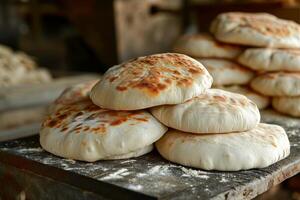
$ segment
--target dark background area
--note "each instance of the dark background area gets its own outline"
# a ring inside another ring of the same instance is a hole
[[[258,1],[242,0],[238,1],[228,0],[142,0],[83,0],[0,0],[0,43],[10,46],[17,50],[22,50],[36,58],[39,64],[52,70],[105,72],[110,66],[134,57],[155,53],[171,51],[172,45],[178,36],[185,32],[207,31],[209,22],[220,12],[228,11],[269,12],[283,18],[300,21],[300,10],[297,0],[278,0]]]

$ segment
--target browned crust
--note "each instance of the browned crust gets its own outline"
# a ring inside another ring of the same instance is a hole
[[[131,60],[128,62],[121,64],[121,68],[126,68],[122,72],[117,75],[108,75],[104,78],[112,83],[119,79],[123,80],[116,86],[116,90],[121,92],[126,91],[129,89],[136,89],[145,91],[149,94],[154,96],[158,95],[161,91],[166,90],[170,85],[175,84],[180,87],[189,87],[193,83],[195,78],[203,74],[204,69],[200,63],[198,63],[187,56],[181,54],[172,53],[168,53],[164,54],[160,54],[152,55]],[[165,66],[173,66],[171,68]]]

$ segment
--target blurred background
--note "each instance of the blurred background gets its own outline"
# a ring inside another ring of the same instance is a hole
[[[66,70],[104,72],[108,67],[133,57],[160,52],[170,51],[173,43],[182,33],[191,33],[199,31],[206,31],[211,20],[219,13],[227,11],[269,12],[279,17],[300,22],[300,10],[299,1],[295,0],[192,0],[104,0],[100,1],[92,0],[0,0],[0,42],[11,47],[16,50],[22,50],[35,58],[40,65],[55,70]]]

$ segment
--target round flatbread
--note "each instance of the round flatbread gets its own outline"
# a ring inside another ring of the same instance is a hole
[[[249,83],[254,76],[254,72],[238,64],[228,60],[220,59],[196,59],[204,65],[210,74],[213,78],[213,86],[231,85],[236,84],[245,84]]]
[[[155,144],[160,154],[167,160],[187,166],[208,170],[235,171],[256,168],[264,168],[288,156],[290,152],[290,146],[289,141],[284,129],[280,126],[260,123],[256,128],[245,132],[224,134],[204,135],[200,135],[190,134],[174,130],[170,130]]]
[[[0,87],[6,87],[16,85],[21,82],[27,71],[27,69],[21,65],[14,65],[14,62],[12,58],[10,57],[0,57]]]
[[[50,73],[47,69],[43,68],[39,68],[37,69],[28,71],[23,77],[20,82],[20,84],[30,84],[45,83],[50,82],[52,79],[52,77]]]
[[[88,99],[90,94],[91,90],[94,86],[99,80],[91,80],[93,81],[88,81],[86,82],[77,84],[71,87],[65,89],[59,97],[55,100],[55,104],[61,104],[65,105],[70,104],[84,100]]]
[[[300,117],[300,97],[274,97],[272,101],[272,104],[273,108],[279,112],[296,117]]]
[[[0,46],[0,87],[5,87],[12,86],[20,84],[28,83],[47,82],[51,79],[50,73],[46,72],[46,70],[40,70],[40,71],[35,69],[37,66],[33,59],[32,59],[27,55],[23,53],[19,52],[15,53],[11,53],[11,56],[7,51],[5,54],[5,49],[3,53]]]
[[[225,91],[218,89],[209,89],[206,93],[198,96],[181,104],[175,105],[168,105],[155,107],[151,109],[151,113],[161,122],[167,126],[176,129],[187,132],[203,134],[201,133],[225,133],[250,130],[257,126],[260,120],[260,114],[256,105],[249,99],[242,95]]]
[[[105,108],[115,110],[136,110],[166,104],[176,104],[181,103],[189,99],[202,93],[207,89],[211,87],[212,82],[212,78],[202,64],[195,60],[183,54],[166,53],[164,54],[157,54],[138,58],[111,68],[106,72],[100,82],[95,85],[91,92],[90,96],[95,105]]]
[[[286,48],[300,48],[300,26],[296,22],[280,19],[272,15],[265,13],[250,13],[232,12],[219,14],[212,23],[210,29],[211,31],[217,39],[223,42],[228,42],[228,43],[245,45],[263,47]]]
[[[233,59],[237,57],[242,51],[243,50],[239,47],[234,45],[226,44],[217,41],[211,36],[207,34],[198,34],[194,35],[186,35],[181,37],[175,44],[174,48],[174,52],[176,52],[188,55],[193,57],[204,58],[222,58]]]
[[[99,80],[93,80],[77,84],[73,86],[66,88],[61,94],[54,102],[49,108],[49,113],[51,113],[60,108],[66,105],[69,105],[78,102],[84,101],[89,99],[89,95],[92,88]]]
[[[250,68],[251,69],[258,71],[300,71],[300,50],[293,49],[285,49],[255,48],[252,48],[245,50],[238,59],[238,62]]]
[[[135,155],[139,155],[138,152],[148,152],[149,146],[159,139],[168,129],[155,119],[151,114],[146,111],[113,111],[100,108],[92,103],[90,100],[87,100],[63,106],[51,114],[43,123],[40,132],[40,145],[47,151],[61,157],[85,161],[91,162],[104,159],[120,158],[124,158],[125,154]]]
[[[266,96],[260,94],[254,91],[246,86],[242,86],[234,85],[233,86],[221,87],[218,89],[223,89],[223,90],[235,93],[241,94],[245,96],[255,103],[259,109],[265,109],[270,103],[270,98]]]
[[[269,73],[263,74],[257,77],[251,81],[251,87],[256,91],[264,95],[271,96],[299,96],[300,94],[300,73],[294,72],[295,73],[283,72],[272,72],[274,73]]]

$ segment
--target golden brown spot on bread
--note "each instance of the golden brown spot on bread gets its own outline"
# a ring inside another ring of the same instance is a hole
[[[188,71],[192,74],[198,74],[202,72],[202,69],[196,68],[189,68]]]
[[[116,89],[120,91],[124,91],[127,90],[127,87],[121,86],[117,86]]]
[[[79,126],[75,128],[74,131],[79,131],[83,128],[80,126]]]
[[[122,123],[127,121],[127,118],[121,118],[123,119],[118,119],[114,121],[111,122],[110,125],[114,126],[122,124]]]
[[[96,127],[91,129],[91,132],[95,134],[100,133],[104,133],[106,130],[106,128],[102,126],[98,127]]]
[[[79,112],[74,116],[77,117],[78,117],[84,114],[81,110],[80,112]]]
[[[172,81],[169,79],[165,79],[164,82],[169,85],[169,83],[170,85]]]
[[[98,106],[94,104],[91,104],[84,109],[89,112],[95,111],[98,111],[99,109],[99,107]]]
[[[88,133],[101,134],[106,133],[107,127],[112,126],[117,126],[130,120],[135,124],[144,122],[148,121],[148,116],[144,116],[144,111],[116,111],[103,109],[97,106],[94,106],[90,100],[85,102],[80,102],[70,105],[63,106],[60,110],[48,117],[49,118],[43,122],[43,127],[60,128],[61,132],[68,133]],[[76,125],[72,129],[67,127],[72,127],[72,123]],[[82,118],[78,118],[79,115]]]
[[[138,121],[146,122],[149,121],[145,118],[141,118],[135,117],[136,118],[132,118]]]
[[[112,77],[111,78],[110,76],[109,81],[112,82],[118,78],[119,77],[114,76]]]
[[[64,129],[63,127],[61,131],[64,132],[69,129],[66,127],[64,127]]]
[[[180,85],[187,86],[189,85],[193,82],[191,80],[187,79],[180,79],[182,80],[178,80],[177,85],[182,86]]]
[[[57,120],[62,120],[66,118],[68,116],[67,113],[65,113],[57,116]]]
[[[54,127],[58,125],[59,123],[59,121],[57,120],[52,120],[50,121],[46,124],[50,127]]]
[[[224,102],[226,101],[226,97],[220,96],[213,96],[213,99]]]

